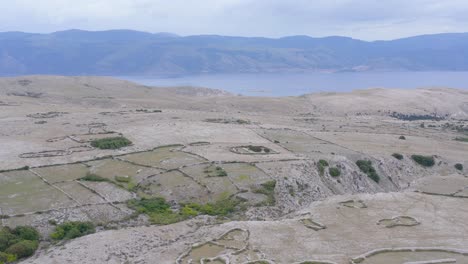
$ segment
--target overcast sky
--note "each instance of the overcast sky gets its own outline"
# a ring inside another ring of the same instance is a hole
[[[365,40],[390,39],[416,35],[449,32],[468,32],[468,0],[0,0],[0,31],[50,32],[69,29],[101,30],[112,29],[132,29],[153,32],[170,32],[182,35],[207,34],[278,37],[292,35],[328,36],[333,35],[341,35]]]

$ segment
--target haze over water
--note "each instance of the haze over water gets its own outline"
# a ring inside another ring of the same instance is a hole
[[[124,79],[146,85],[153,86],[191,86],[213,88],[225,90],[234,94],[238,94],[252,96],[296,96],[309,93],[322,92],[346,92],[358,89],[379,88],[395,88],[410,89],[426,87],[446,87],[464,89],[468,89],[468,72],[365,72],[361,73],[300,73],[294,74],[288,73],[284,74],[272,73],[250,74],[213,74],[178,76],[166,77],[168,76],[143,76],[139,77],[133,76],[118,76],[118,78]]]

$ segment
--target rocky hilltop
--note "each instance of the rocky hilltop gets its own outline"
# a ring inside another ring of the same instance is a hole
[[[393,264],[412,263],[468,263],[468,245],[463,230],[467,229],[468,181],[468,91],[448,88],[418,89],[413,90],[381,89],[360,90],[348,93],[319,93],[296,97],[273,98],[236,96],[222,91],[200,88],[167,88],[149,87],[111,78],[97,77],[24,76],[0,79],[0,213],[2,226],[33,225],[42,235],[39,251],[23,263],[335,263]],[[53,238],[57,226],[71,221],[91,222],[96,228],[96,233],[73,239],[58,241]],[[149,207],[148,201],[158,205]]]

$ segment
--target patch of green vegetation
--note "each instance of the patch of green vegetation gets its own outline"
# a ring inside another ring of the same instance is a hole
[[[76,221],[74,222],[66,222],[56,226],[54,230],[51,234],[50,237],[55,240],[67,240],[72,239],[90,234],[95,233],[95,227],[93,223],[91,222],[86,222]]]
[[[414,155],[413,155],[410,157],[417,163],[425,167],[431,167],[435,165],[435,161],[433,156]]]
[[[219,200],[213,203],[209,203],[201,205],[202,204],[191,203],[184,206],[189,208],[197,212],[199,213],[197,214],[202,214],[214,216],[227,216],[235,212],[236,211],[236,207],[241,203],[239,200],[232,198],[227,198]]]
[[[122,137],[114,137],[98,139],[94,140],[91,142],[91,146],[101,149],[119,149],[128,146],[132,144],[132,142],[126,138],[121,136]]]
[[[213,168],[213,166],[209,166],[205,168],[204,173],[208,174],[207,175],[207,177],[224,177],[229,175],[227,173],[222,167],[218,166],[217,166]]]
[[[458,163],[454,165],[455,168],[460,171],[463,171],[463,165],[459,163]]]
[[[15,262],[17,259],[16,255],[6,253],[2,252],[0,252],[0,264],[9,263]]]
[[[201,204],[194,203],[182,204],[180,210],[176,212],[171,209],[170,206],[164,198],[157,197],[157,198],[142,199],[140,200],[134,199],[127,202],[128,206],[138,212],[147,214],[150,218],[150,220],[153,224],[164,225],[175,223],[200,215],[223,216],[227,216],[235,212],[236,212],[238,206],[241,202],[237,199],[229,198],[223,199],[213,203]]]
[[[341,172],[339,168],[335,167],[330,167],[329,170],[329,174],[333,177],[339,177],[341,174]]]
[[[38,247],[40,236],[38,232],[35,228],[28,226],[19,226],[13,229],[8,227],[4,227],[0,229],[0,263],[10,263],[14,262],[19,259],[23,258],[28,257],[34,254]]]
[[[402,160],[404,158],[402,154],[396,153],[392,154],[393,157],[399,160]]]
[[[356,164],[363,173],[364,173],[370,178],[377,183],[380,181],[380,177],[377,173],[370,160],[358,160],[356,163]]]
[[[267,199],[263,202],[258,205],[261,206],[274,206],[276,202],[274,194],[274,192],[276,185],[276,181],[274,180],[266,182],[262,184],[261,183],[261,188],[255,189],[252,191],[255,193],[263,194],[267,196]]]
[[[329,165],[329,163],[325,160],[321,159],[321,161],[320,159],[318,163],[317,167],[318,166],[319,173],[322,177],[323,176],[325,171],[325,167],[328,167]]]
[[[456,137],[454,140],[462,142],[468,142],[468,137]]]
[[[102,182],[106,182],[111,181],[107,178],[105,178],[95,174],[89,173],[87,173],[86,176],[83,177],[78,180],[85,181]]]
[[[270,153],[271,150],[268,148],[262,146],[258,146],[250,145],[246,147],[248,148],[248,149],[253,152],[258,153],[262,153],[262,152],[266,153]]]

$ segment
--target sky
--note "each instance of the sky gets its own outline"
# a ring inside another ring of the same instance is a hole
[[[294,35],[307,35],[315,37],[332,36],[346,36],[366,40],[387,40],[417,35],[452,32],[468,32],[468,0],[0,0],[0,32],[15,31],[46,33],[70,29],[97,30],[120,29],[130,29],[151,32],[169,32],[184,36],[188,35],[211,34],[237,36],[249,36],[278,37]]]

